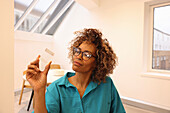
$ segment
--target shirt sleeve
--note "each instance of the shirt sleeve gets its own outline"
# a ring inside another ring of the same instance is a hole
[[[49,86],[47,89],[45,96],[46,106],[48,113],[60,113],[60,102],[58,90],[56,86],[55,87],[53,86]]]
[[[112,92],[111,90],[112,95],[111,98],[112,96],[111,105],[110,113],[126,113],[126,112],[121,101],[120,97],[116,88],[114,85],[112,79],[111,81],[111,85],[112,89],[111,87]]]

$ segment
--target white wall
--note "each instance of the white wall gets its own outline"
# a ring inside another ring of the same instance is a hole
[[[23,71],[25,71],[26,70],[28,65],[37,58],[38,55],[43,55],[41,54],[45,52],[43,51],[47,48],[51,50],[53,50],[53,46],[54,40],[53,42],[53,37],[47,36],[46,38],[44,35],[38,34],[32,34],[27,32],[17,31],[15,33],[15,38],[14,43],[15,41],[14,52],[14,85],[14,90],[16,91],[20,89],[21,89],[23,80]]]
[[[55,38],[54,36],[53,48],[55,52],[55,62],[61,64],[63,69],[71,69],[71,64],[69,64],[69,59],[67,59],[68,53],[68,43],[74,38],[73,32],[80,29],[87,28],[91,27],[100,29],[103,33],[105,37],[109,40],[119,59],[119,64],[116,69],[114,74],[111,75],[117,88],[121,96],[129,97],[164,106],[170,107],[170,81],[161,79],[142,77],[143,57],[143,36],[144,14],[144,0],[114,0],[114,2],[111,0],[101,0],[100,7],[96,8],[92,10],[88,10],[84,8],[77,4],[74,5],[69,15],[67,15],[63,22],[58,29]],[[20,51],[17,55],[15,52],[15,61],[19,62],[17,63],[15,62],[15,66],[22,62],[22,66],[18,67],[15,68],[15,76],[19,76],[16,71],[19,68],[21,73],[24,68],[24,66],[37,55],[37,45],[43,46],[38,42],[24,42],[17,40],[16,43],[15,48]],[[21,57],[16,57],[19,53],[24,53]],[[29,47],[32,51],[27,50]],[[19,48],[22,46],[24,48]],[[23,52],[24,50],[28,51]],[[15,88],[19,88],[18,86]]]
[[[143,36],[144,14],[144,0],[127,0],[129,1],[121,0],[117,0],[113,2],[109,0],[104,0],[100,2],[100,7],[92,10],[88,10],[76,4],[73,8],[70,13],[66,18],[56,33],[55,42],[56,53],[60,54],[60,57],[56,60],[62,64],[65,64],[65,68],[70,68],[70,64],[68,67],[68,62],[66,62],[67,57],[67,50],[66,50],[68,42],[74,38],[73,31],[82,29],[88,27],[92,27],[100,29],[103,33],[105,37],[109,40],[113,48],[117,54],[119,58],[119,64],[114,73],[111,77],[112,77],[117,88],[120,93],[120,95],[137,99],[156,104],[163,106],[170,107],[170,81],[161,79],[142,77],[143,55]]]
[[[13,74],[14,70],[14,58],[13,60],[14,54],[13,56],[14,50],[13,48],[14,44],[14,26],[13,28],[14,22],[14,18],[13,14],[14,10],[14,4],[13,0],[5,0],[0,2],[0,13],[1,17],[0,22],[0,37],[1,35],[0,48],[1,55],[0,64],[0,73],[1,71],[0,78],[0,92],[1,90],[0,97],[0,113],[13,113],[14,108],[13,104],[14,98],[13,88],[14,78]]]
[[[70,64],[70,60],[66,57],[68,57],[68,47],[70,46],[69,42],[75,37],[74,32],[80,30],[84,28],[95,27],[97,27],[97,22],[95,26],[96,17],[95,19],[90,12],[88,10],[76,3],[71,10],[62,23],[58,29],[56,33],[56,36],[54,37],[55,41],[54,48],[58,56],[56,57],[56,61],[63,65],[63,68],[66,69],[71,69],[72,64]]]

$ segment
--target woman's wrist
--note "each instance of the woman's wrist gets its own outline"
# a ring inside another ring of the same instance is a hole
[[[35,89],[34,90],[34,94],[37,93],[35,94],[40,94],[45,93],[46,87],[41,87],[43,88]]]
[[[45,103],[45,93],[46,87],[44,87],[39,89],[38,89],[34,91],[35,106],[34,109],[35,113],[47,113],[47,111]]]

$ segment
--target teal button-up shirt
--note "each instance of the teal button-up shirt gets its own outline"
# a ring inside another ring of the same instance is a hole
[[[67,74],[54,82],[48,87],[47,88],[46,94],[45,97],[46,105],[48,113],[126,113],[122,104],[121,100],[117,91],[110,77],[106,77],[106,83],[103,83],[103,82],[99,85],[96,83],[92,81],[91,81],[87,87],[83,96],[81,100],[78,90],[77,89],[77,88],[68,81],[68,77],[74,76],[76,74],[68,72]]]

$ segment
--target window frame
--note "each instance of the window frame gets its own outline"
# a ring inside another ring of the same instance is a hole
[[[168,5],[170,5],[170,0],[157,0],[153,1],[149,1],[144,3],[144,33],[143,37],[144,35],[143,46],[143,70],[142,75],[146,76],[147,77],[154,77],[163,79],[167,79],[170,80],[170,71],[168,70],[164,70],[152,69],[152,66],[153,62],[152,64],[153,48],[153,29],[154,31],[153,27],[154,19],[153,21],[154,14],[153,16],[154,10],[154,8],[157,7]],[[155,60],[157,60],[156,57]],[[157,65],[156,63],[155,66]]]

